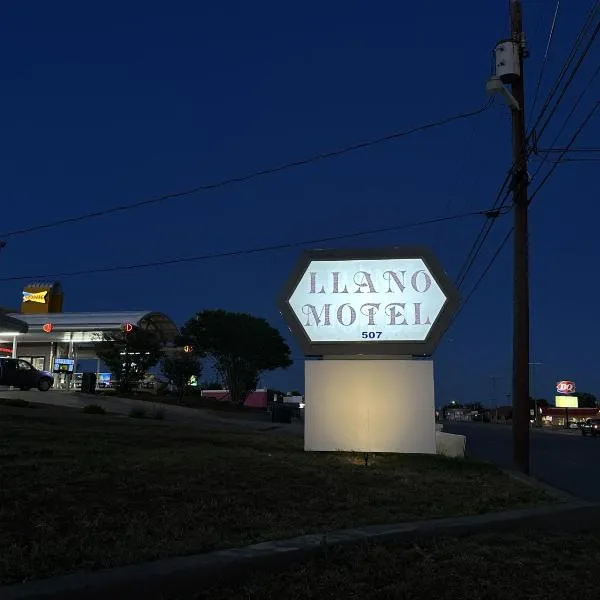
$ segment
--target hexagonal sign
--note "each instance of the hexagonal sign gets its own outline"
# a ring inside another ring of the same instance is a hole
[[[279,301],[280,310],[305,353],[309,355],[431,355],[451,321],[459,302],[457,291],[433,255],[425,248],[394,248],[383,249],[331,250],[312,250],[304,253],[284,288]]]

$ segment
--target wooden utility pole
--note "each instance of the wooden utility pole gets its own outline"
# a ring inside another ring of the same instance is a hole
[[[514,247],[513,352],[513,370],[512,393],[513,411],[512,419],[513,439],[513,460],[515,468],[528,475],[530,464],[529,360],[530,333],[529,312],[529,267],[528,230],[528,158],[525,123],[524,65],[525,43],[523,32],[522,5],[520,0],[510,0],[511,22],[511,39],[518,44],[519,52],[520,76],[516,78],[512,84],[512,94],[519,105],[512,110],[512,132],[514,167],[513,173]]]

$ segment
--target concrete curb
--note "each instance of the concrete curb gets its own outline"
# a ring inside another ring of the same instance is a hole
[[[260,567],[281,568],[308,557],[326,546],[371,541],[395,540],[405,542],[416,538],[438,535],[460,536],[483,531],[505,531],[509,528],[516,529],[548,528],[573,531],[593,528],[600,529],[600,505],[580,501],[498,513],[387,525],[377,525],[261,543],[241,548],[225,550],[193,556],[175,558],[119,568],[67,575],[56,578],[0,587],[1,600],[96,600],[108,598],[115,600],[136,597],[152,600],[161,600],[175,596],[195,593],[202,587],[223,580],[232,581]]]

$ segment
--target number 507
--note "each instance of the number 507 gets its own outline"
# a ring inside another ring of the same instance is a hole
[[[365,339],[377,339],[381,338],[382,332],[380,331],[368,331],[370,332],[363,331],[362,334],[362,338]]]

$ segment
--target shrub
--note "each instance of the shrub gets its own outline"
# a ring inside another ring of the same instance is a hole
[[[106,410],[102,407],[96,404],[88,404],[90,405],[86,405],[83,409],[83,412],[89,414],[106,414]]]

